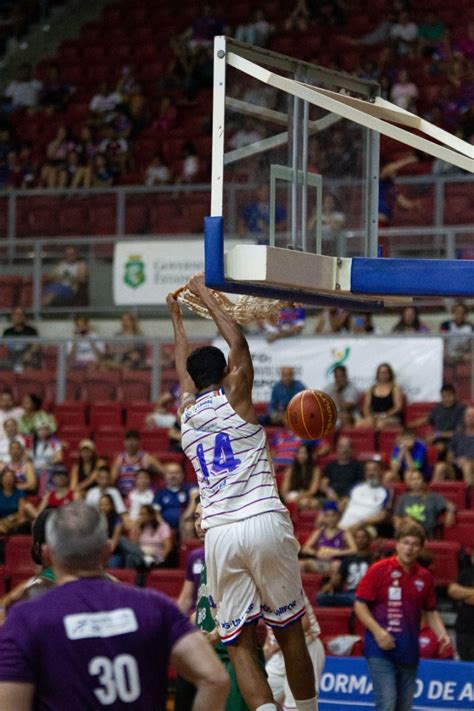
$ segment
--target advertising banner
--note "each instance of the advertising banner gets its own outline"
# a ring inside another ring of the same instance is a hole
[[[361,393],[373,385],[377,366],[383,362],[389,363],[395,372],[396,380],[409,402],[426,401],[438,401],[442,383],[443,343],[440,337],[366,338],[348,337],[291,338],[278,340],[269,344],[262,338],[250,338],[249,343],[255,372],[254,391],[254,402],[269,402],[272,385],[278,380],[281,367],[292,366],[295,370],[295,377],[310,388],[325,390],[326,385],[333,381],[332,372],[337,365],[346,365],[349,378]],[[227,353],[227,347],[224,341],[218,339],[213,343]]]
[[[417,684],[413,706],[413,711],[457,711],[463,709],[474,709],[474,679],[472,663],[421,660],[419,668]],[[319,704],[320,711],[338,711],[351,707],[360,711],[370,711],[375,708],[373,700],[372,685],[366,661],[362,658],[327,657],[325,667],[320,685]]]

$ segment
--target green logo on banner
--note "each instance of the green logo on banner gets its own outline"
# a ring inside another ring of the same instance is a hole
[[[328,368],[326,372],[326,378],[333,372],[335,368],[342,365],[346,362],[350,355],[351,351],[351,347],[346,347],[342,350],[333,350],[332,352],[335,360]]]
[[[145,274],[145,264],[139,255],[130,255],[126,264],[125,263],[124,282],[129,286],[135,289],[144,284],[146,279]]]

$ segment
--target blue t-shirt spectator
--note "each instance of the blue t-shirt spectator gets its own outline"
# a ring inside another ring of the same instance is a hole
[[[275,413],[276,414],[286,411],[288,405],[293,396],[305,389],[306,387],[301,381],[293,380],[292,384],[286,385],[280,381],[275,384],[272,389],[271,398],[269,409],[271,414]]]
[[[425,479],[429,479],[431,474],[430,466],[429,466],[427,454],[427,449],[424,443],[419,440],[415,440],[413,445],[409,448],[409,455],[413,462],[413,468],[421,472]],[[398,444],[393,448],[391,458],[393,462],[398,462],[398,473],[402,479],[407,469],[407,463],[405,458],[400,456],[401,445]]]
[[[192,483],[182,483],[180,487],[164,488],[157,491],[155,495],[153,503],[160,507],[161,514],[166,523],[175,530],[179,530],[180,518],[181,514],[187,506],[189,502],[189,498],[191,490],[197,488]]]
[[[19,505],[22,498],[25,498],[26,494],[25,492],[20,490],[14,489],[7,497],[6,493],[2,490],[0,490],[0,519],[5,518],[18,512]]]

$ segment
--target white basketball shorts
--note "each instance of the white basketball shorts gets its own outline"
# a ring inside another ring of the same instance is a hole
[[[282,628],[304,615],[305,607],[298,558],[299,543],[295,538],[289,514],[282,512],[266,512],[243,520],[210,528],[206,531],[205,552],[210,603],[215,615],[217,627],[222,641],[227,644],[238,638],[243,626],[262,617],[270,626]]]

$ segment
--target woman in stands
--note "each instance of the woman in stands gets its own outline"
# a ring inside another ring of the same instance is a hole
[[[17,489],[21,491],[32,492],[36,489],[37,480],[33,465],[26,455],[25,448],[21,441],[15,441],[10,444],[9,452],[10,456],[10,461],[3,466],[2,474],[8,471],[12,473],[15,478]]]
[[[24,396],[21,405],[24,411],[24,413],[19,421],[19,432],[24,435],[33,435],[37,423],[45,418],[49,418],[52,427],[52,431],[56,431],[56,423],[53,417],[45,412],[42,408],[43,401],[41,397],[33,393],[31,393]]]
[[[23,502],[26,496],[25,492],[18,489],[14,473],[9,470],[4,470],[1,477],[0,502],[0,534],[6,534],[15,531],[20,524],[24,522],[23,507]]]
[[[394,371],[388,363],[383,363],[378,366],[376,373],[375,383],[366,393],[363,400],[362,409],[362,418],[356,426],[372,427],[381,430],[387,427],[399,426],[402,420],[404,399],[402,391],[396,383],[395,378]]]
[[[53,434],[53,424],[48,416],[38,421],[34,431],[32,451],[31,453],[33,466],[39,483],[39,495],[42,496],[45,492],[51,488],[51,475],[53,466],[63,462],[63,449],[61,441]]]
[[[145,367],[145,344],[135,341],[136,338],[142,336],[142,332],[139,325],[137,317],[134,313],[128,311],[121,314],[121,326],[119,330],[114,333],[114,338],[122,338],[123,342],[114,344],[108,347],[107,351],[106,366],[112,369],[122,368],[126,370],[141,369]]]
[[[123,566],[123,557],[119,549],[119,544],[122,533],[123,525],[120,517],[117,513],[112,497],[108,494],[103,494],[99,501],[99,508],[105,517],[107,523],[108,537],[111,548],[111,556],[107,563],[107,567],[114,568],[119,568]]]
[[[140,547],[143,557],[144,564],[148,566],[157,566],[164,565],[169,554],[173,546],[173,535],[170,527],[164,520],[159,512],[151,505],[145,505],[140,508],[139,518],[133,526],[129,537]]]
[[[408,306],[403,309],[400,320],[397,323],[392,329],[392,333],[425,333],[429,332],[429,328],[420,320],[418,307]]]
[[[323,505],[322,512],[317,521],[318,525],[302,547],[300,565],[302,572],[334,573],[338,570],[340,563],[339,557],[356,553],[357,549],[352,533],[342,530],[338,526],[341,515],[336,502],[327,500]]]
[[[285,470],[282,483],[280,489],[280,493],[283,499],[287,503],[294,502],[299,509],[313,509],[318,507],[318,501],[316,497],[319,490],[321,479],[321,471],[315,464],[313,458],[313,447],[307,444],[304,444],[299,447],[292,464]]]
[[[71,472],[71,489],[82,496],[96,483],[96,473],[99,461],[97,455],[95,445],[90,439],[82,439],[79,444],[79,461],[73,465]]]

